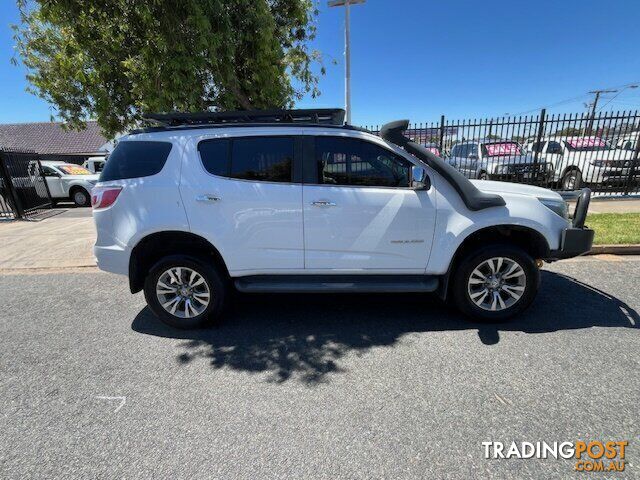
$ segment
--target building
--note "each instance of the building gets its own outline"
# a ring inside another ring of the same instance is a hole
[[[0,149],[7,151],[23,151],[34,152],[40,155],[42,160],[60,160],[81,165],[88,157],[104,155],[112,149],[112,144],[102,134],[96,121],[88,121],[85,130],[64,130],[62,122],[43,122],[12,124],[0,124]]]

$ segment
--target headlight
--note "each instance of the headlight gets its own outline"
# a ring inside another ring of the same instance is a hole
[[[544,198],[537,198],[540,202],[552,211],[564,219],[568,219],[568,205],[565,201],[561,200],[550,199]]]

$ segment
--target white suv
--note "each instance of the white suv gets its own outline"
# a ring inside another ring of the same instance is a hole
[[[566,203],[555,192],[531,186],[487,181],[471,181],[434,154],[403,136],[408,120],[385,124],[380,137],[343,123],[343,110],[299,110],[293,111],[158,115],[151,116],[165,125],[136,131],[120,139],[91,195],[98,235],[95,250],[100,269],[128,276],[132,293],[144,290],[148,306],[161,320],[175,327],[192,328],[219,320],[231,288],[246,292],[436,292],[469,315],[480,319],[501,320],[524,310],[533,300],[538,290],[540,261],[572,257],[589,251],[594,232],[583,227],[591,192],[584,190],[572,222],[568,220]]]

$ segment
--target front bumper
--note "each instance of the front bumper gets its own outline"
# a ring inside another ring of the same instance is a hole
[[[554,260],[570,258],[582,255],[590,251],[593,243],[594,231],[588,228],[583,227],[581,228],[569,228],[564,230],[561,237],[560,250],[550,251],[550,259]]]
[[[580,195],[575,208],[572,227],[566,229],[561,232],[560,250],[550,251],[550,260],[564,259],[578,256],[586,253],[590,251],[593,243],[594,235],[594,231],[584,226],[590,201],[591,191],[585,187]]]

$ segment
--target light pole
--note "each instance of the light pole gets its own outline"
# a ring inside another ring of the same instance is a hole
[[[345,6],[345,49],[344,53],[345,57],[345,99],[346,121],[347,124],[351,124],[351,89],[350,82],[351,78],[350,57],[350,5],[357,4],[362,4],[366,2],[366,0],[328,0],[328,7],[334,7]]]

